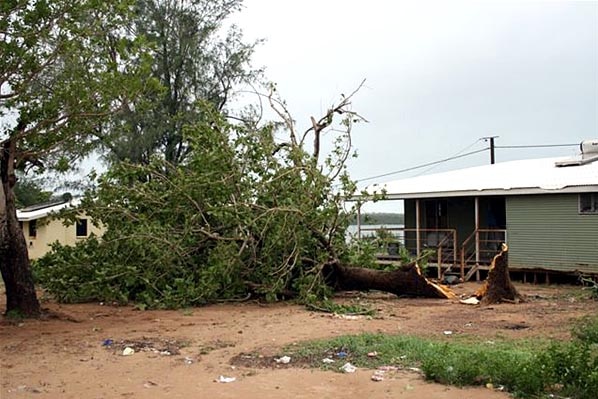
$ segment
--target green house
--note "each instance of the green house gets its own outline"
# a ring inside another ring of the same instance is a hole
[[[458,273],[466,280],[486,269],[504,241],[509,246],[509,266],[512,271],[558,273],[577,273],[598,275],[598,140],[582,143],[583,153],[577,158],[550,158],[512,161],[398,180],[368,187],[371,193],[385,191],[387,201],[404,200],[405,227],[394,232],[402,244],[415,256],[427,250],[431,252],[430,263],[437,268],[439,278],[448,271]]]

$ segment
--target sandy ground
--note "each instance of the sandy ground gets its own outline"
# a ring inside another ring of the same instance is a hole
[[[462,305],[453,301],[422,299],[403,299],[380,293],[345,293],[337,297],[338,301],[358,301],[368,303],[378,310],[374,318],[359,317],[353,320],[307,310],[303,307],[287,303],[262,305],[255,302],[216,305],[179,311],[139,311],[133,308],[95,304],[61,305],[48,300],[42,305],[58,316],[42,320],[13,321],[0,318],[0,398],[264,398],[405,398],[489,399],[508,398],[507,394],[480,387],[462,389],[425,382],[419,373],[411,371],[399,371],[378,382],[371,381],[373,370],[361,369],[351,374],[300,368],[273,364],[268,368],[251,368],[231,365],[231,358],[243,353],[282,355],[282,346],[306,340],[360,332],[382,332],[392,334],[414,334],[450,340],[461,334],[475,335],[491,339],[499,337],[568,339],[571,321],[584,315],[598,313],[598,302],[586,300],[577,287],[516,285],[529,301],[522,304],[504,304],[488,307]],[[457,293],[473,293],[479,285],[470,283],[454,287]],[[127,344],[137,350],[132,356],[122,356],[122,347]],[[237,378],[233,383],[215,382],[220,376]],[[109,339],[115,342],[110,346],[102,346]],[[453,335],[444,335],[448,329]]]

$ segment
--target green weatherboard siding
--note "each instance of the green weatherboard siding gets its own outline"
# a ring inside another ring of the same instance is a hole
[[[506,206],[509,253],[509,267],[516,268],[542,269],[569,272],[578,271],[589,273],[598,273],[598,214],[584,215],[579,214],[578,208],[579,194],[557,194],[551,195],[506,196]]]

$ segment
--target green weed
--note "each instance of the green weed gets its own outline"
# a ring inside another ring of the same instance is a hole
[[[598,391],[598,317],[581,320],[574,329],[574,340],[570,342],[524,341],[505,340],[493,342],[485,342],[471,336],[449,342],[408,336],[394,336],[379,334],[366,334],[338,337],[334,339],[310,342],[297,347],[287,348],[286,353],[290,352],[315,367],[334,368],[329,365],[322,366],[321,360],[325,357],[334,357],[342,353],[342,361],[348,361],[359,367],[373,368],[385,365],[420,368],[427,379],[440,383],[459,386],[492,384],[496,387],[501,386],[518,397],[545,397],[550,394],[580,399],[592,399]],[[378,353],[375,357],[367,356],[372,352]]]

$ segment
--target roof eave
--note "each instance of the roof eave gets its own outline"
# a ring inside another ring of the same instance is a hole
[[[598,185],[586,185],[584,186],[574,186],[555,189],[550,189],[535,187],[525,188],[503,189],[470,190],[454,191],[419,192],[415,193],[386,193],[383,200],[398,200],[411,199],[459,197],[492,196],[534,195],[541,194],[562,194],[577,193],[598,192]],[[352,200],[368,200],[367,196],[360,195],[352,197]]]

